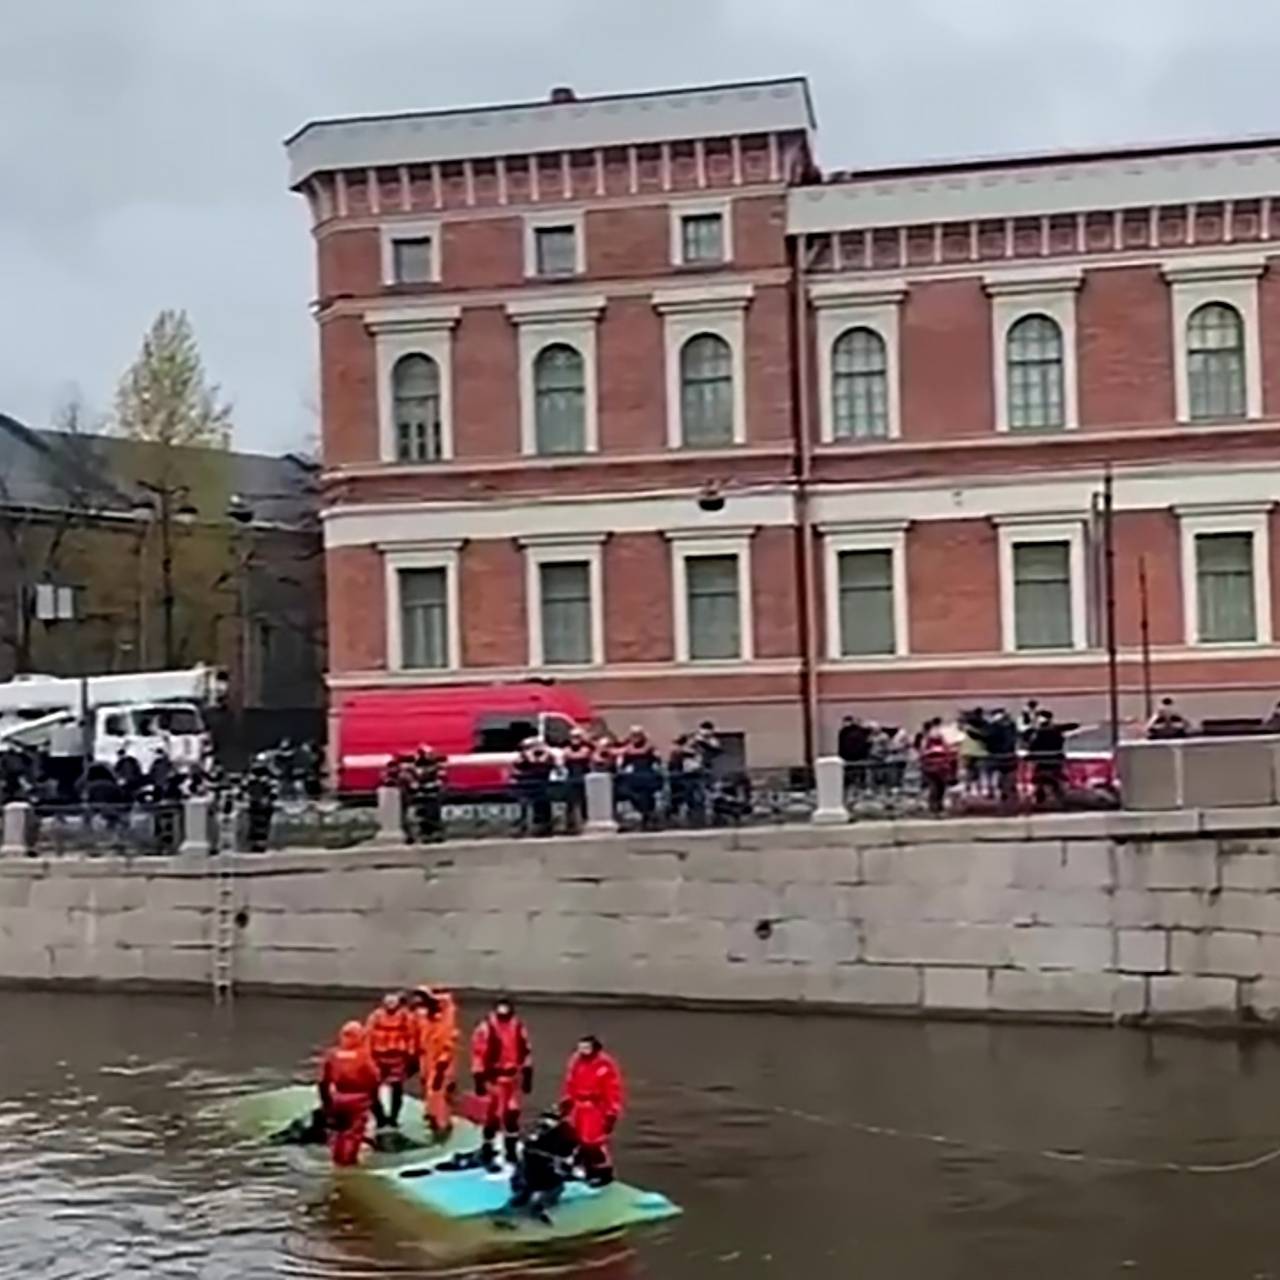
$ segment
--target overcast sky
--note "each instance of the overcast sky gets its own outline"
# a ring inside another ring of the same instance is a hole
[[[0,409],[40,426],[74,385],[97,410],[109,408],[114,385],[157,309],[184,306],[193,318],[209,372],[234,402],[238,446],[271,451],[301,446],[316,432],[311,250],[301,201],[286,191],[282,137],[313,116],[541,98],[552,84],[571,83],[581,94],[796,73],[809,75],[819,113],[819,161],[828,168],[960,154],[1280,131],[1280,2],[1267,0],[902,0],[465,0],[0,0]]]

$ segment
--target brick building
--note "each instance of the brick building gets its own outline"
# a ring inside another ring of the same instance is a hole
[[[1280,566],[1272,570],[1280,481],[1280,287],[1280,142],[1263,140],[820,173],[807,83],[780,81],[580,100],[562,89],[540,104],[311,123],[288,142],[293,184],[308,200],[317,244],[332,692],[408,683],[510,680],[534,671],[580,686],[617,726],[638,720],[663,736],[707,713],[748,735],[755,764],[801,759],[808,733],[825,749],[846,710],[891,721],[1040,694],[1083,719],[1102,716],[1106,683],[1095,501],[1107,463],[1113,468],[1120,669],[1126,714],[1140,713],[1138,566],[1146,571],[1155,683],[1200,713],[1259,713],[1272,704],[1280,677]]]

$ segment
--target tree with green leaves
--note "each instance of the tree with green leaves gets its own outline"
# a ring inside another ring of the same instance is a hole
[[[231,434],[231,405],[221,400],[218,386],[207,382],[193,328],[185,311],[161,310],[146,335],[140,353],[119,384],[115,406],[115,429],[133,439],[170,447],[228,448]]]

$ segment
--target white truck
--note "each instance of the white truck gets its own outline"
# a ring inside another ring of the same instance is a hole
[[[68,678],[25,674],[0,685],[0,751],[9,744],[29,749],[47,748],[54,756],[82,756],[85,733],[90,732],[93,761],[113,765],[123,751],[131,755],[145,772],[161,751],[180,767],[208,761],[212,755],[212,739],[202,710],[225,702],[227,684],[225,674],[212,667],[199,666],[186,670]]]

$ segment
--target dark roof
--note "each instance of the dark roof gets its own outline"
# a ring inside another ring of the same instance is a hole
[[[254,510],[256,524],[301,525],[310,522],[318,506],[316,465],[294,453],[278,456],[198,448],[169,448],[118,436],[34,429],[0,412],[0,505],[35,510],[61,510],[76,502],[96,513],[128,514],[136,501],[146,495],[145,483],[190,489],[190,500],[204,518],[223,519],[232,494],[242,496]]]

